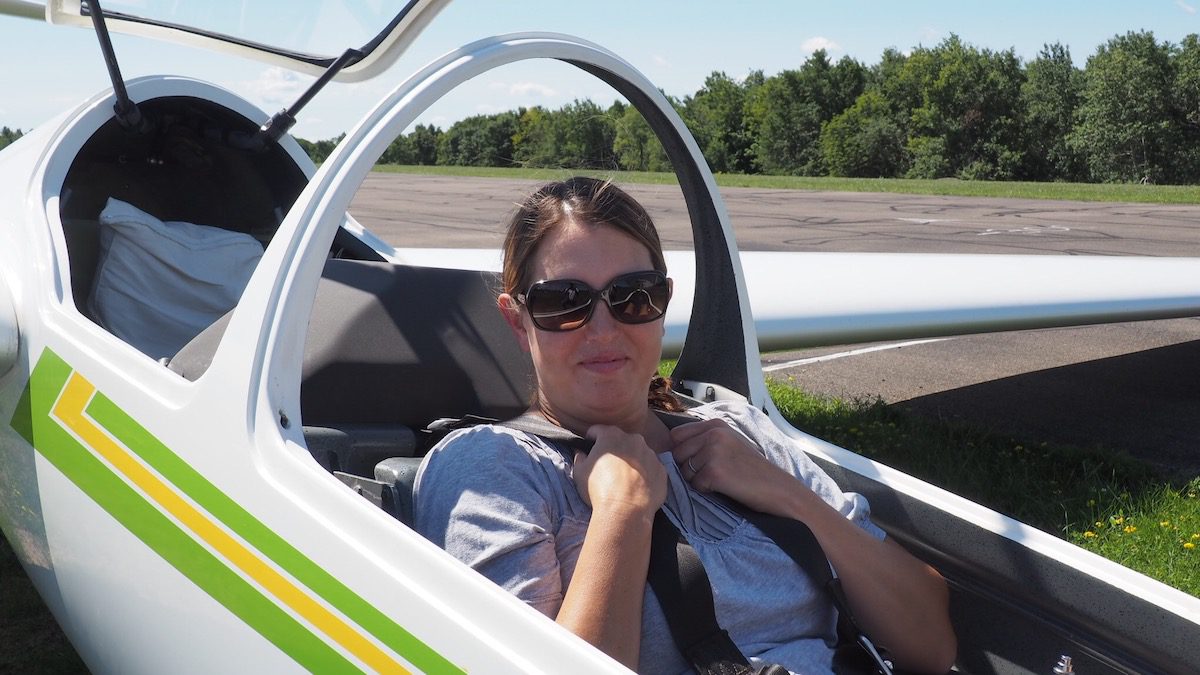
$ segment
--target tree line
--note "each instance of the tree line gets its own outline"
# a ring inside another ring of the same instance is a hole
[[[0,149],[2,149],[23,136],[23,132],[19,129],[11,129],[7,126],[0,127]]]
[[[907,54],[889,48],[872,67],[846,56],[834,62],[823,49],[812,54],[799,68],[768,76],[755,70],[739,81],[721,72],[712,72],[698,92],[680,99],[668,97],[691,131],[713,172],[818,176],[939,178],[1186,184],[1200,183],[1200,37],[1193,33],[1177,44],[1157,41],[1150,31],[1118,34],[1096,49],[1082,69],[1075,67],[1068,48],[1060,43],[1046,45],[1032,61],[1024,62],[1011,50],[978,49],[953,35],[932,47],[917,47]],[[393,141],[381,158],[382,163],[651,171],[671,169],[662,147],[639,112],[619,100],[604,108],[589,100],[577,100],[556,110],[536,107],[465,118],[444,129],[422,124]],[[316,162],[324,161],[341,137],[314,142],[299,141]],[[0,128],[0,149],[22,136],[21,129]]]
[[[713,172],[818,176],[939,178],[1187,184],[1200,182],[1200,38],[1193,33],[1178,44],[1157,41],[1150,31],[1116,35],[1094,51],[1082,69],[1075,66],[1068,48],[1060,43],[1047,45],[1028,63],[1009,50],[980,49],[953,35],[933,47],[917,47],[907,54],[889,48],[872,67],[846,56],[834,62],[823,49],[812,54],[799,68],[768,76],[757,70],[740,80],[714,71],[695,94],[671,101],[697,141]],[[622,101],[603,107],[589,100],[577,100],[554,111],[538,106],[462,119],[444,130],[423,124],[395,140],[380,159],[382,163],[652,171],[670,170],[663,149],[640,114]],[[317,162],[326,158],[338,139],[303,144]]]

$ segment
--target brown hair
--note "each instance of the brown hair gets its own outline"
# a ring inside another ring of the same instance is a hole
[[[523,291],[536,280],[529,278],[529,269],[538,247],[550,232],[570,222],[612,227],[632,237],[650,252],[653,268],[666,273],[666,265],[659,236],[650,216],[637,201],[610,181],[581,176],[546,184],[532,193],[521,203],[509,221],[504,246],[502,282],[504,292],[514,296]],[[647,402],[653,407],[671,411],[683,410],[683,406],[671,392],[671,380],[656,375],[650,383]]]

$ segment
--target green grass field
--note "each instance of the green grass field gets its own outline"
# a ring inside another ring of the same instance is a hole
[[[1167,186],[1132,184],[1059,183],[968,181],[953,179],[874,179],[718,174],[715,179],[720,187],[744,187],[823,191],[891,193],[999,198],[1173,204],[1200,204],[1200,186]],[[673,173],[576,171],[561,169],[531,169],[476,167],[377,165],[377,172],[522,179],[534,181],[559,179],[576,173],[613,178],[616,182],[631,183],[668,184],[677,182]]]

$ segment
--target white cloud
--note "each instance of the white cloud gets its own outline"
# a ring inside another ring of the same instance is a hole
[[[822,48],[827,52],[841,51],[841,47],[834,41],[822,36],[815,36],[807,39],[801,44],[801,52],[810,54]]]
[[[652,55],[653,63],[660,68],[670,69],[673,67],[670,61],[665,57],[658,54]]]
[[[924,42],[935,43],[940,41],[944,33],[944,31],[938,28],[931,26],[925,26],[921,31],[921,40]]]
[[[557,90],[545,84],[529,81],[511,83],[502,81],[493,81],[488,83],[487,88],[492,91],[504,93],[510,96],[552,98],[558,95]]]
[[[1194,15],[1198,12],[1195,6],[1190,5],[1182,0],[1176,0],[1176,5],[1182,10],[1188,14]]]
[[[313,78],[300,75],[292,71],[279,67],[270,67],[263,70],[255,80],[239,82],[239,88],[251,98],[267,108],[281,108],[291,105],[307,87]]]
[[[519,82],[508,85],[508,93],[517,96],[536,96],[546,98],[551,98],[557,95],[557,91],[552,87],[536,82]]]

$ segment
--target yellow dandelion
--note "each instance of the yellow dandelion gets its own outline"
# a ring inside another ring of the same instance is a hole
[[[1093,538],[1097,536],[1095,532],[1088,530],[1090,531],[1085,531],[1083,535],[1086,538]]]
[[[1183,544],[1183,548],[1189,550],[1195,549],[1196,545],[1190,541]]]
[[[1098,521],[1094,523],[1094,526],[1097,528],[1101,528],[1103,527],[1103,523],[1099,521]]]
[[[1124,524],[1124,516],[1115,516],[1110,518],[1111,522],[1116,525]]]
[[[1131,534],[1137,531],[1137,527],[1133,525],[1127,525],[1123,530],[1126,534]]]
[[[1164,527],[1165,528],[1170,526],[1170,522],[1169,520],[1165,520],[1159,522],[1160,527]]]
[[[1191,539],[1196,540],[1200,540],[1200,533],[1196,533],[1191,536]]]

